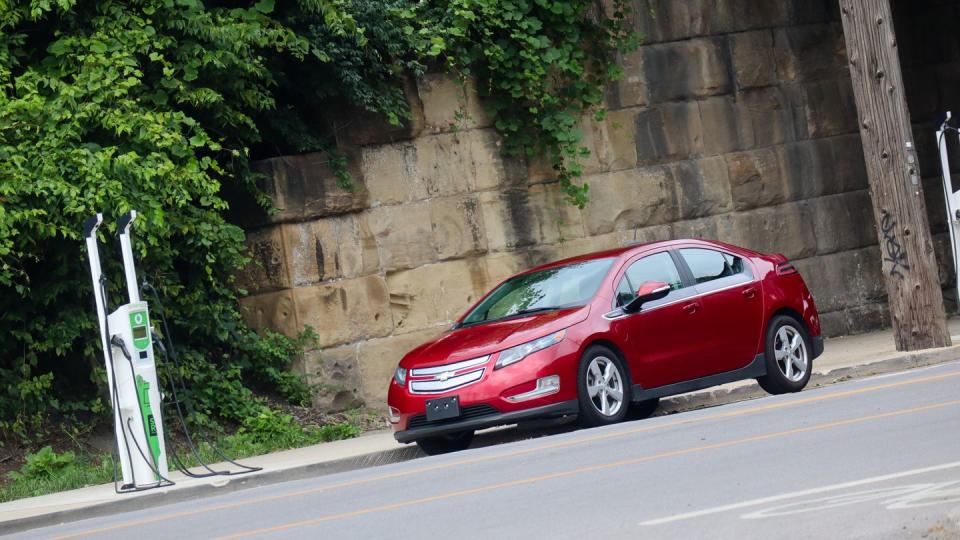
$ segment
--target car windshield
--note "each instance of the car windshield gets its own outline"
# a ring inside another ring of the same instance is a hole
[[[486,322],[529,313],[583,305],[595,294],[613,261],[612,257],[574,263],[516,276],[503,283],[469,313],[461,322],[461,326]]]

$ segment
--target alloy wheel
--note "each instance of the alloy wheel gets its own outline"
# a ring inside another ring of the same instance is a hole
[[[595,409],[604,416],[609,417],[616,415],[623,406],[624,396],[623,377],[614,361],[604,356],[598,356],[592,359],[586,371],[586,386],[589,398]]]
[[[809,363],[805,340],[797,329],[788,325],[783,325],[777,332],[774,347],[776,362],[782,373],[789,381],[796,382],[801,380],[805,376]]]

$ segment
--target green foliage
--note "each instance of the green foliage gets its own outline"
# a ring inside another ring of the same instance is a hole
[[[312,426],[303,428],[291,415],[280,413],[268,408],[264,407],[258,414],[248,417],[235,434],[225,437],[220,445],[228,454],[246,456],[257,455],[276,450],[300,447],[330,441],[352,438],[360,434],[360,429],[355,425],[348,423],[327,424],[319,427]]]
[[[588,184],[575,182],[583,174],[578,160],[589,155],[589,149],[581,145],[580,121],[590,112],[599,121],[605,113],[602,102],[607,83],[622,78],[622,70],[615,62],[615,53],[627,53],[637,48],[638,36],[627,27],[627,11],[622,0],[613,0],[605,13],[601,3],[590,0],[553,1],[549,0],[446,0],[407,10],[404,16],[412,23],[425,17],[434,25],[431,39],[421,47],[426,55],[442,51],[450,69],[464,77],[476,76],[482,96],[488,97],[496,128],[505,136],[508,152],[537,159],[542,156],[548,159],[571,203],[583,208],[587,200]]]
[[[244,325],[237,308],[232,274],[247,262],[243,231],[223,219],[227,204],[220,193],[225,182],[248,188],[253,180],[247,175],[248,145],[260,139],[254,116],[276,107],[270,57],[299,59],[315,51],[303,37],[270,17],[268,1],[246,8],[209,7],[202,1],[63,2],[39,1],[2,4],[0,18],[0,285],[5,289],[0,301],[0,430],[26,439],[42,426],[49,413],[62,413],[64,402],[87,401],[103,383],[92,307],[92,293],[79,224],[98,211],[106,211],[107,225],[101,236],[111,307],[122,302],[121,272],[109,238],[116,232],[113,220],[133,207],[141,214],[134,231],[139,271],[166,297],[173,331],[182,345],[183,376],[192,384],[202,412],[239,420],[257,408],[247,386],[252,383],[278,384],[300,402],[305,389],[280,372],[298,345],[275,335],[260,337]],[[303,2],[302,13],[321,16],[347,33],[350,19],[337,15],[329,2]],[[105,411],[101,403],[90,410]]]
[[[0,483],[0,503],[21,498],[36,496],[94,485],[109,483],[113,477],[113,462],[109,454],[94,456],[83,454],[75,456],[73,452],[66,452],[58,455],[47,446],[36,453],[27,455],[27,463],[19,471],[8,474],[9,480],[6,484]],[[39,460],[40,464],[31,466],[31,461],[35,463]]]
[[[117,217],[132,208],[139,212],[134,244],[139,271],[164,297],[182,366],[176,374],[187,380],[198,421],[213,424],[218,417],[239,422],[262,413],[253,389],[271,391],[300,404],[309,401],[310,388],[286,368],[310,338],[251,332],[239,315],[234,274],[249,261],[242,229],[227,221],[227,192],[268,204],[249,165],[253,157],[326,149],[342,186],[350,186],[344,159],[334,142],[358,110],[379,114],[395,125],[410,117],[401,85],[429,67],[475,78],[511,153],[548,158],[572,203],[583,206],[587,192],[578,161],[587,151],[580,143],[579,123],[588,114],[602,115],[602,90],[619,75],[613,57],[636,46],[621,1],[475,0],[302,0],[282,3],[264,0],[225,4],[198,0],[90,0],[24,0],[0,3],[0,288],[0,438],[40,440],[51,417],[68,417],[88,423],[109,418],[88,270],[79,224],[98,211],[107,212],[100,238],[111,308],[123,301],[122,273],[111,244]]]
[[[15,481],[19,481],[43,478],[50,478],[58,475],[62,473],[64,469],[73,466],[76,462],[76,457],[73,451],[68,451],[58,455],[50,446],[46,446],[37,452],[26,456],[25,464],[17,471],[10,472],[9,477]]]

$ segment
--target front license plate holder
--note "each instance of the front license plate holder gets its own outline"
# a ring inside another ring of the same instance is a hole
[[[460,417],[459,396],[450,396],[452,397],[438,398],[426,401],[426,419],[430,422]]]

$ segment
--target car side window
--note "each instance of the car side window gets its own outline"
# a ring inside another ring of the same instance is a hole
[[[691,248],[685,248],[679,250],[691,272],[696,283],[699,284],[741,274],[748,274],[742,258],[726,253],[709,249]]]
[[[660,281],[668,283],[673,291],[684,287],[678,270],[671,256],[666,252],[661,252],[640,259],[631,264],[618,285],[616,292],[616,302],[619,307],[635,299],[637,289],[646,281]]]

